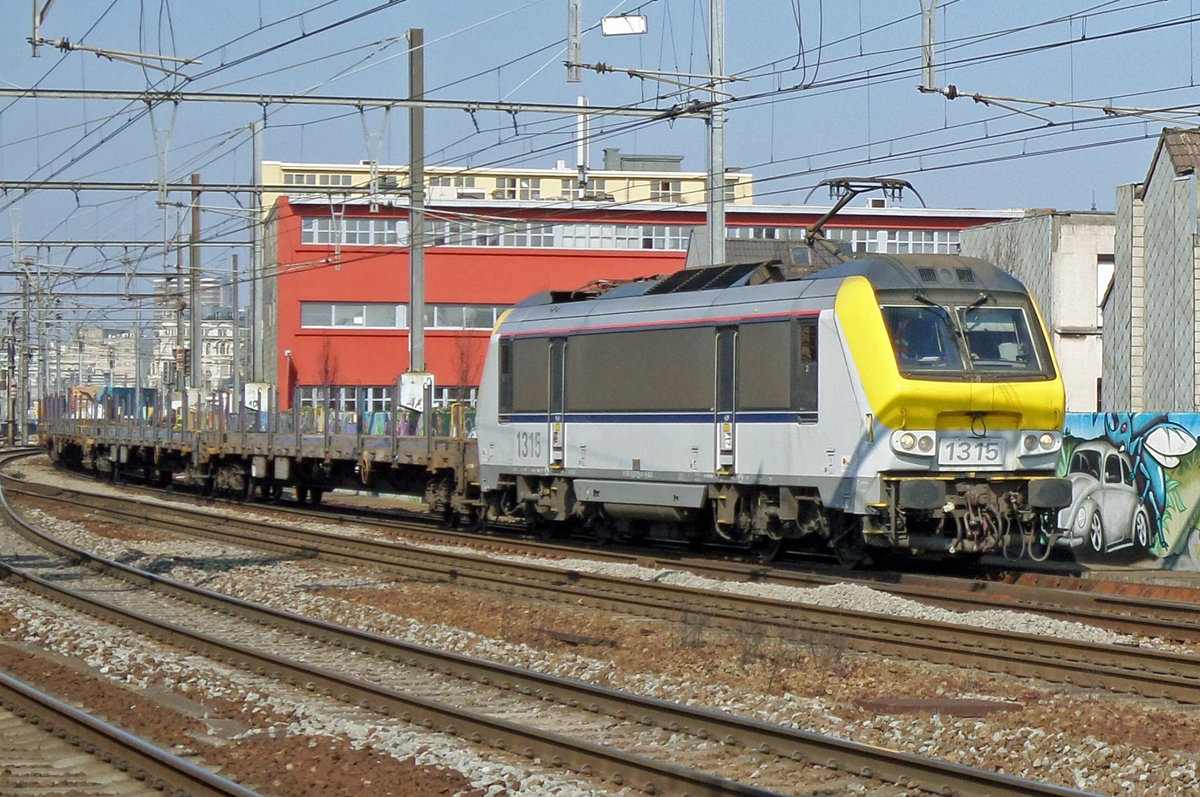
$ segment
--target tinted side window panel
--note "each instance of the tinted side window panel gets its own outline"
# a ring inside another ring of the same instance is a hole
[[[679,329],[645,330],[575,335],[568,341],[566,369],[566,403],[568,412],[620,412],[709,411],[713,410],[715,365],[715,331],[711,328],[683,328]]]
[[[791,401],[791,359],[788,355],[791,345],[791,325],[787,321],[743,324],[738,331],[737,364],[738,410],[787,410]]]
[[[501,341],[500,376],[500,413],[548,412],[548,340],[544,338],[519,338]]]
[[[817,350],[816,323],[812,320],[744,324],[739,328],[737,373],[739,410],[816,412],[817,407]]]
[[[818,392],[817,325],[815,320],[802,320],[794,325],[795,334],[793,352],[792,408],[801,412],[816,412],[818,408]]]

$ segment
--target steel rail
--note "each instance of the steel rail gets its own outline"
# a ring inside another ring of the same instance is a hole
[[[5,673],[0,672],[0,706],[85,752],[103,759],[115,768],[168,794],[192,797],[258,797],[258,793],[159,748],[111,724],[94,717]]]
[[[15,525],[63,555],[90,562],[88,566],[151,589],[226,612],[234,612],[343,647],[486,683],[491,682],[548,700],[707,739],[720,739],[724,744],[852,772],[868,778],[913,781],[942,794],[1014,794],[1079,795],[1083,792],[788,728],[705,709],[698,709],[413,645],[252,604],[138,570],[91,554],[45,535],[15,513],[4,494],[0,493],[0,501]],[[617,783],[630,784],[652,793],[707,795],[767,795],[771,792],[638,756],[532,729],[432,701],[402,694],[352,678],[290,662],[176,627],[165,632],[159,625],[93,598],[74,595],[61,586],[28,573],[12,574],[36,590],[59,595],[62,601],[88,606],[128,626],[159,637],[167,633],[185,639],[185,647],[373,710],[502,749],[510,749]]]

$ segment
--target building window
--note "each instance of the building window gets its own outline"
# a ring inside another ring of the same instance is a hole
[[[436,176],[429,178],[428,183],[430,186],[463,188],[471,188],[475,187],[475,176]]]
[[[852,253],[872,253],[883,252],[887,250],[886,236],[882,231],[878,230],[847,228],[828,228],[823,231],[827,239],[836,242],[849,244]]]
[[[433,407],[442,408],[461,403],[473,407],[475,407],[477,388],[469,386],[461,386],[443,387],[439,386],[434,389]]]
[[[426,328],[492,330],[499,314],[503,312],[504,307],[473,305],[426,305],[424,317]]]
[[[685,228],[672,225],[646,225],[642,227],[641,249],[666,250],[679,250],[687,248],[689,236]]]
[[[540,182],[540,178],[520,178],[519,182],[520,184],[518,198],[522,200],[537,200],[541,198]]]
[[[493,192],[493,198],[500,199],[517,199],[517,178],[512,178],[500,177],[496,179],[496,188]]]
[[[655,225],[621,224],[505,222],[466,220],[426,219],[426,246],[542,248],[597,249],[644,249],[682,251],[687,249],[691,227],[680,225]],[[351,218],[307,217],[302,220],[301,244],[340,246],[403,246],[408,244],[408,221],[373,218]],[[730,235],[737,237],[776,237],[775,228],[753,228],[759,235],[747,234],[747,228],[730,228]],[[796,228],[798,236],[804,232]]]
[[[645,249],[682,251],[687,249],[691,228],[680,225],[620,225],[588,224],[565,224],[560,227],[560,245],[564,248],[591,249]]]
[[[407,329],[407,305],[399,303],[349,303],[309,302],[301,302],[301,328],[330,328]],[[480,330],[489,331],[493,329],[497,318],[507,308],[503,306],[438,304],[424,306],[424,324],[426,328]]]
[[[669,203],[682,203],[681,181],[655,180],[651,182],[650,201]]]
[[[362,388],[362,393],[364,406],[364,410],[368,412],[385,412],[390,411],[392,403],[392,391],[390,387],[380,387],[376,386]]]
[[[349,174],[327,174],[305,173],[284,173],[283,178],[284,185],[310,185],[333,186],[348,186],[353,184],[353,176]]]
[[[339,328],[352,327],[382,329],[406,329],[407,317],[407,305],[395,303],[349,303],[301,302],[301,328]]]
[[[472,176],[452,175],[442,175],[435,178],[430,178],[430,185],[436,185],[451,188],[475,188],[475,180]]]
[[[888,230],[887,234],[886,252],[891,253],[935,254],[952,254],[959,252],[959,231],[905,230]]]
[[[302,221],[301,244],[316,244],[358,246],[401,246],[408,233],[408,223],[407,219],[361,218],[304,217]]]

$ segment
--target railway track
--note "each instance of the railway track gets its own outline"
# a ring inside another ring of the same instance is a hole
[[[399,721],[439,731],[649,793],[662,794],[765,794],[789,791],[797,768],[815,763],[870,782],[906,782],[941,794],[1080,794],[1075,791],[817,735],[715,712],[687,707],[416,646],[251,605],[95,558],[69,546],[59,545],[53,582],[28,572],[9,575],[32,589],[164,640],[338,700],[376,716],[375,722]],[[26,535],[38,532],[25,524]]]
[[[6,674],[0,672],[0,736],[4,766],[0,772],[0,794],[68,794],[83,797],[149,797],[164,794],[194,797],[256,797],[257,793],[154,746]]]
[[[751,626],[781,638],[831,639],[850,650],[955,666],[1195,704],[1200,703],[1200,658],[1166,651],[1095,643],[806,604],[709,589],[699,589],[637,579],[594,574],[554,564],[543,548],[544,560],[497,560],[495,553],[469,553],[458,547],[449,550],[395,543],[400,526],[389,526],[390,542],[348,536],[227,515],[214,520],[212,513],[72,491],[60,497],[76,506],[82,502],[120,522],[148,523],[166,530],[299,556],[316,556],[333,561],[392,570],[405,576],[472,586],[504,594],[583,605],[645,617],[737,630]],[[1169,618],[1153,620],[1158,601],[1140,601],[1145,618],[1120,618],[1122,626],[1154,637],[1166,625],[1188,624],[1177,616],[1178,606],[1165,606]],[[50,500],[60,488],[12,485],[11,490],[27,489]],[[925,596],[953,604],[955,596],[940,588]],[[766,580],[766,573],[754,569],[749,580]],[[913,586],[908,597],[923,599]],[[783,581],[795,580],[788,573],[777,577]]]
[[[1021,583],[916,573],[826,573],[814,568],[798,569],[783,565],[769,566],[732,559],[705,558],[661,548],[649,549],[598,548],[568,541],[543,542],[524,538],[441,528],[417,516],[398,518],[382,512],[340,514],[333,503],[320,510],[288,505],[254,507],[255,513],[279,514],[280,523],[264,520],[264,529],[283,524],[282,519],[303,518],[325,526],[349,524],[372,533],[378,541],[409,540],[437,545],[468,546],[552,561],[582,556],[599,561],[656,568],[677,568],[712,579],[806,589],[835,584],[856,584],[953,611],[1024,610],[1061,621],[1085,623],[1123,634],[1187,643],[1200,642],[1200,617],[1194,607],[1200,599],[1200,580],[1196,589],[1177,588],[1157,591],[1178,597],[1146,597],[1103,589],[1092,591],[1082,587],[1088,583],[1081,579],[1040,578],[1035,574]],[[13,492],[52,497],[56,491],[64,491],[64,498],[78,493],[71,488],[16,481]],[[116,500],[104,510],[116,518],[139,516],[141,507],[126,512]],[[181,502],[172,500],[171,509],[187,510]],[[166,494],[161,490],[138,487],[150,494]],[[163,516],[162,522],[169,526],[173,521]],[[231,508],[245,505],[230,501]]]

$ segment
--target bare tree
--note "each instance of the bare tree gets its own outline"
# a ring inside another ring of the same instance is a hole
[[[465,332],[461,332],[455,336],[455,352],[456,358],[454,376],[456,378],[458,387],[468,387],[476,384],[476,376],[481,357],[481,348],[475,344],[477,339]]]
[[[336,356],[333,352],[331,341],[327,338],[322,344],[319,357],[318,368],[318,373],[321,386],[328,388],[336,384],[337,380],[338,365]]]

